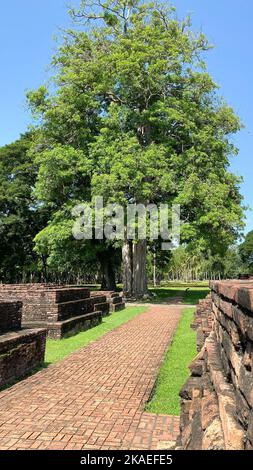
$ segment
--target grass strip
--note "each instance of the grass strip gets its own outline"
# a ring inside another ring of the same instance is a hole
[[[190,327],[193,319],[194,311],[193,307],[184,310],[175,334],[172,342],[166,354],[164,361],[160,370],[154,391],[150,401],[149,401],[145,410],[157,414],[180,415],[180,404],[179,391],[189,376],[189,372],[188,365],[197,354],[196,345],[196,333]]]

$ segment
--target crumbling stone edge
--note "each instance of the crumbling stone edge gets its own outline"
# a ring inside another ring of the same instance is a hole
[[[197,332],[197,341],[198,355],[189,366],[191,375],[180,391],[181,403],[180,428],[180,434],[177,440],[176,449],[193,450],[253,450],[253,281],[221,281],[210,283],[211,294],[205,299],[200,301],[197,307],[194,322],[192,326]]]

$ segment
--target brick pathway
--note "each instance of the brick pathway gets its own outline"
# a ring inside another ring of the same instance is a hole
[[[178,417],[149,414],[142,410],[150,395],[165,352],[176,328],[183,307],[151,306],[146,312],[107,334],[95,342],[77,351],[61,362],[47,368],[0,393],[0,449],[125,449],[154,449],[169,448],[176,437],[179,426]]]

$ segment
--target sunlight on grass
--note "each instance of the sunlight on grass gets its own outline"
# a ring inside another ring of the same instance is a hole
[[[74,336],[57,341],[48,339],[47,339],[45,361],[48,364],[60,361],[74,351],[84,346],[102,336],[106,333],[124,323],[125,323],[139,314],[144,312],[147,308],[143,307],[127,307],[124,311],[112,313],[110,316],[103,318],[103,322],[99,325],[89,330],[79,333]]]
[[[209,288],[205,285],[201,286],[194,286],[185,284],[187,285],[182,286],[178,285],[174,286],[154,288],[148,289],[155,294],[155,298],[151,301],[156,303],[168,301],[173,298],[179,298],[181,302],[186,304],[193,305],[197,303],[201,299],[206,297],[209,292]]]
[[[146,410],[153,413],[161,414],[180,415],[180,404],[179,391],[189,376],[189,372],[188,365],[197,354],[196,345],[196,333],[190,328],[193,318],[194,310],[193,308],[184,310],[184,311],[172,342],[167,352],[159,374],[153,396],[147,405]]]

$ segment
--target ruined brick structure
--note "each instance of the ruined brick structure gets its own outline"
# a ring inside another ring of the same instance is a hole
[[[181,390],[180,436],[176,447],[190,450],[199,449],[205,450],[210,449],[243,450],[253,449],[253,281],[220,281],[211,283],[211,298],[201,301],[195,317],[194,326],[198,331],[198,346],[202,348],[197,357],[190,366],[191,376]]]
[[[79,331],[85,330],[100,323],[103,315],[109,314],[109,306],[105,295],[99,295],[91,298],[89,289],[83,287],[69,286],[62,286],[46,284],[21,284],[17,285],[0,285],[0,299],[5,299],[23,302],[22,327],[43,327],[47,328],[49,338],[58,339],[72,335]]]
[[[30,371],[44,362],[46,335],[46,329],[21,329],[22,302],[0,302],[0,303],[0,388],[12,383],[19,378],[23,377]]]
[[[91,297],[95,297],[100,296],[102,295],[106,297],[106,301],[108,302],[110,309],[111,312],[116,312],[125,309],[125,303],[122,297],[123,296],[118,293],[113,291],[95,291],[91,292]]]
[[[69,336],[97,325],[101,322],[103,316],[108,315],[110,311],[119,311],[126,307],[121,296],[117,293],[109,291],[99,291],[91,293],[88,288],[80,286],[65,286],[50,284],[18,284],[16,285],[0,285],[0,300],[20,301],[23,303],[22,322],[22,326],[27,328],[42,327],[46,328],[48,332],[48,336],[53,339],[60,339],[63,337]]]
[[[21,326],[22,312],[22,303],[20,302],[1,302],[0,305],[0,332],[1,336],[4,333],[11,331],[20,330]]]

